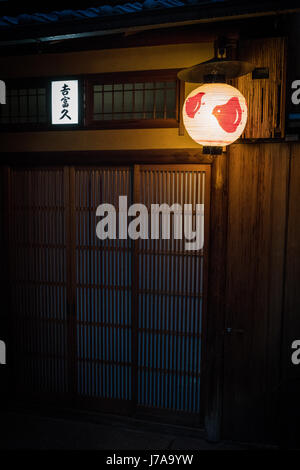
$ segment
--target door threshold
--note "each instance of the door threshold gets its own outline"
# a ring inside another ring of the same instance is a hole
[[[202,426],[171,422],[167,422],[158,418],[158,416],[152,415],[143,411],[139,410],[130,415],[115,414],[112,412],[103,412],[103,411],[79,409],[63,407],[58,407],[54,405],[47,406],[41,405],[27,405],[18,403],[12,404],[12,403],[6,410],[7,412],[26,415],[33,415],[39,417],[43,417],[58,420],[89,422],[96,424],[138,430],[153,432],[158,432],[164,434],[171,434],[175,436],[189,437],[199,439],[207,439],[207,434]]]

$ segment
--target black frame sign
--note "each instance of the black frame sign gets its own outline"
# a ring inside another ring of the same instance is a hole
[[[82,125],[82,115],[81,96],[82,98],[81,81],[77,78],[70,77],[68,78],[58,78],[50,81],[50,125],[58,129],[68,129],[77,128]]]

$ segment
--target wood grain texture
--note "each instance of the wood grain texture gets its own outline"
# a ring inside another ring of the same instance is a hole
[[[9,278],[8,274],[9,270],[9,261],[8,250],[9,242],[8,224],[7,226],[9,200],[8,195],[9,194],[7,180],[8,182],[9,171],[7,167],[2,167],[0,173],[0,205],[1,209],[0,226],[0,232],[1,246],[6,248],[2,251],[0,272],[1,278],[1,299],[2,303],[0,311],[0,340],[5,342],[7,348],[7,346],[9,339],[9,309],[10,301]],[[4,407],[9,391],[10,370],[5,366],[0,366],[0,408]],[[7,357],[8,352],[6,348],[6,362],[10,356],[10,352]]]
[[[300,339],[300,296],[299,292],[300,274],[300,190],[299,182],[300,180],[300,144],[294,144],[291,148],[291,160],[287,228],[286,253],[285,278],[284,303],[282,354],[282,380],[280,441],[282,446],[299,448],[300,438],[299,424],[300,418],[300,408],[299,404],[300,388],[300,365],[296,365],[292,364],[291,357],[293,351],[291,348],[292,341]]]
[[[227,183],[227,176],[228,154],[222,154],[214,159],[212,166],[211,195],[210,232],[210,242],[209,263],[208,286],[207,333],[207,344],[205,368],[208,372],[206,374],[206,396],[205,427],[209,441],[218,441],[221,436],[221,431],[223,372],[223,340],[225,300],[226,258],[227,216],[228,192]]]
[[[233,80],[232,83],[245,96],[248,106],[248,120],[242,138],[252,139],[257,138],[271,138],[284,136],[284,119],[285,115],[284,102],[285,80],[285,50],[285,40],[283,37],[267,38],[244,41],[241,41],[239,58],[252,63],[256,67],[265,67],[269,69],[269,79],[252,79],[251,73]]]
[[[289,149],[288,145],[266,144],[268,145],[233,145],[230,150],[229,169],[228,239],[227,248],[226,319],[226,328],[232,328],[231,332],[225,333],[224,406],[224,436],[232,439],[275,442],[278,437],[278,415],[277,411],[279,394],[281,325],[283,285],[286,204]]]

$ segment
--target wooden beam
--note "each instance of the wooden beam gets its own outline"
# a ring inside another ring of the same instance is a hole
[[[195,164],[202,163],[211,164],[214,158],[209,155],[203,155],[201,148],[198,149],[171,149],[161,150],[157,149],[149,150],[143,150],[93,151],[78,151],[56,152],[32,152],[8,153],[0,155],[0,164],[5,164],[26,166],[31,165],[48,165],[52,166],[73,165],[102,164],[116,165],[120,164],[151,163],[159,163],[163,164],[170,163],[191,163]]]

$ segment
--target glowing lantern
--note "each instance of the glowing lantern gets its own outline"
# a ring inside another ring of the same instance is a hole
[[[199,144],[209,147],[222,147],[230,144],[240,137],[245,127],[247,120],[247,104],[243,95],[235,88],[225,83],[206,83],[192,91],[185,100],[183,108],[183,120],[186,129],[191,138]]]

